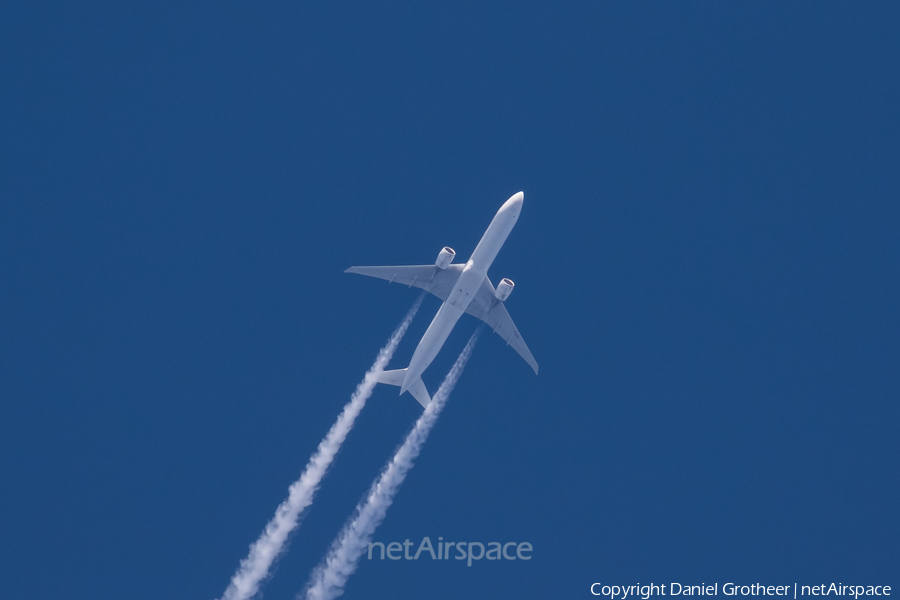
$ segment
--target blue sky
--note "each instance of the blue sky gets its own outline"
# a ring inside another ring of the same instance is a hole
[[[347,588],[347,598],[587,598],[590,582],[897,583],[900,251],[900,9],[893,3],[511,3],[156,3],[151,6],[37,2],[3,8],[0,25],[0,239],[0,573],[6,598],[215,598],[418,293],[341,272],[352,264],[429,264],[445,244],[467,258],[500,204],[517,190],[526,192],[523,213],[489,274],[517,281],[507,307],[542,368],[539,377],[495,335],[485,335],[375,540],[529,541],[535,558],[514,563],[363,562]],[[346,442],[304,524],[265,590],[265,598],[294,598],[350,512],[420,413],[417,402],[379,387]],[[465,317],[424,379],[432,392],[477,324]],[[439,303],[429,297],[390,366],[404,367]]]

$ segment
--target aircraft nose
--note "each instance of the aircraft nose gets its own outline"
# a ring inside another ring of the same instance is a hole
[[[524,198],[524,193],[520,191],[509,198],[504,204],[501,208],[501,211],[514,210],[518,212],[521,208]]]

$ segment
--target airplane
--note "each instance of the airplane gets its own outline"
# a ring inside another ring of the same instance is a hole
[[[419,343],[407,368],[381,372],[377,382],[400,387],[400,395],[408,391],[424,408],[430,403],[431,398],[421,378],[422,374],[438,354],[461,315],[465,312],[485,322],[522,356],[537,375],[538,365],[506,310],[504,302],[513,291],[514,282],[504,277],[496,288],[487,276],[488,270],[518,219],[524,199],[524,192],[518,192],[508,199],[497,212],[466,264],[451,264],[456,254],[452,248],[443,247],[433,265],[393,266],[353,266],[344,271],[404,284],[422,289],[444,301]]]

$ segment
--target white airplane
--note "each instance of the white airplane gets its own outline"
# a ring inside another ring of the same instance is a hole
[[[521,211],[524,195],[521,191],[504,202],[466,264],[451,264],[456,252],[452,249],[444,246],[433,265],[349,267],[345,272],[365,275],[420,288],[437,296],[443,303],[419,343],[407,368],[382,372],[378,382],[401,387],[400,394],[409,391],[424,408],[431,400],[421,376],[439,352],[459,318],[465,312],[485,322],[522,356],[537,375],[538,365],[506,310],[504,303],[514,289],[514,283],[509,279],[503,278],[495,290],[486,273],[515,224]]]

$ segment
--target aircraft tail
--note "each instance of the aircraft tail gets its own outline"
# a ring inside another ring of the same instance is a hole
[[[398,387],[402,386],[406,376],[407,369],[397,369],[399,370],[384,371],[378,375],[377,381],[384,384],[393,385]],[[408,390],[421,405],[425,407],[431,402],[431,398],[421,378],[420,377],[408,387]]]

